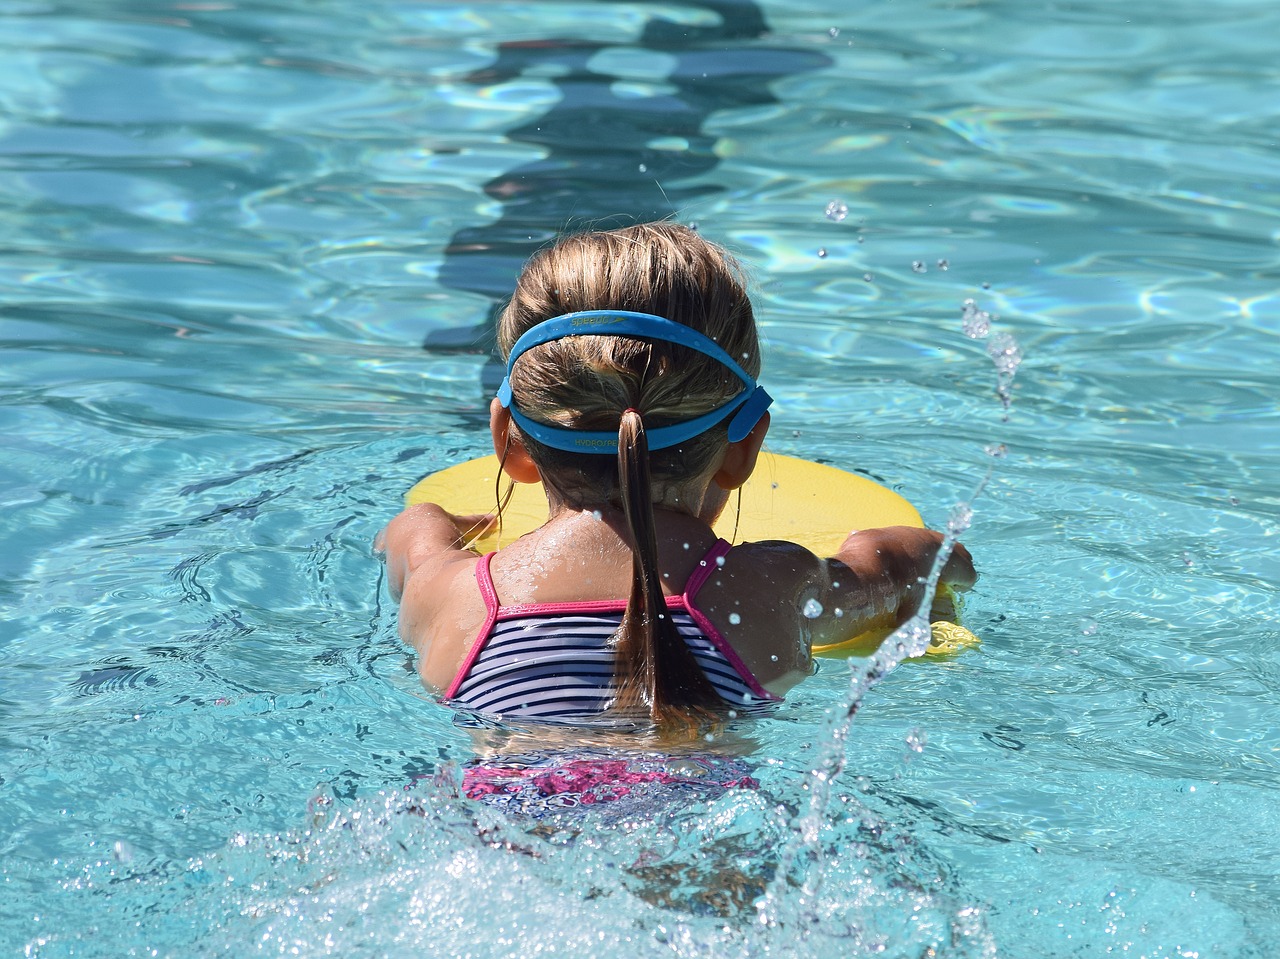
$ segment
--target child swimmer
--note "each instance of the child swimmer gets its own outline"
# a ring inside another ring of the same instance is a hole
[[[712,524],[751,474],[769,425],[769,395],[756,384],[761,358],[752,308],[737,266],[723,250],[682,225],[657,223],[569,236],[530,259],[499,322],[498,341],[508,374],[491,406],[491,434],[505,474],[518,483],[543,482],[550,518],[539,528],[483,558],[462,545],[467,534],[497,517],[452,515],[434,504],[413,505],[394,519],[380,537],[403,640],[417,648],[421,680],[453,705],[506,719],[579,723],[624,718],[652,723],[659,731],[702,726],[718,717],[767,710],[812,671],[811,647],[839,643],[891,618],[901,624],[913,615],[943,538],[933,531],[902,526],[855,531],[830,559],[787,541],[729,544],[712,533]],[[977,579],[969,553],[958,543],[942,571],[940,584],[963,592]]]

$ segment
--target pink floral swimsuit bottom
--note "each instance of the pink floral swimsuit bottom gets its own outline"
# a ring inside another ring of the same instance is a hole
[[[757,789],[760,783],[751,776],[751,767],[741,759],[716,756],[672,756],[656,754],[618,758],[616,754],[577,753],[566,754],[510,755],[491,760],[478,760],[464,768],[461,791],[469,798],[513,812],[537,815],[557,810],[613,802],[625,798],[673,790],[704,799],[731,788]]]

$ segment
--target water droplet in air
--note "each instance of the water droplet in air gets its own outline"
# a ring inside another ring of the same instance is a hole
[[[599,510],[593,510],[592,514],[595,520],[599,521],[602,520],[602,512]]]
[[[865,273],[863,277],[864,281],[869,283],[873,282],[875,278],[873,273]]]
[[[937,267],[944,272],[949,270],[949,262],[946,258],[942,258],[937,260]]]
[[[997,371],[1010,377],[1015,373],[1022,360],[1022,355],[1019,345],[1011,335],[1004,333],[997,333],[989,340],[987,350],[988,354],[996,365]]]
[[[647,172],[647,165],[641,162],[638,167],[639,172],[643,173]]]
[[[973,513],[969,504],[961,502],[956,504],[948,519],[948,530],[953,536],[957,536],[968,530],[972,520]]]
[[[819,258],[826,258],[828,254],[826,248],[819,248],[817,254]]]
[[[843,617],[843,612],[842,608],[837,607],[833,609],[833,615],[838,619]]]
[[[965,299],[962,305],[962,329],[965,335],[972,339],[978,339],[985,338],[990,332],[991,315],[978,307],[973,299]]]
[[[828,31],[829,36],[833,39],[837,38],[840,33],[840,29],[837,27],[831,27]]]
[[[732,625],[739,625],[741,622],[741,616],[737,613],[731,613],[728,618],[729,623]]]
[[[984,281],[981,285],[984,290],[991,290],[991,283],[988,281]]]
[[[918,274],[922,274],[927,272],[927,265],[922,261],[917,260],[912,262],[912,271]]]
[[[984,452],[988,455],[994,458],[1002,458],[1006,456],[1008,452],[1007,446],[1001,442],[996,444],[990,444],[984,447]]]
[[[1094,619],[1090,617],[1082,617],[1079,623],[1081,635],[1091,636],[1097,633],[1099,626],[1098,622]]]
[[[776,654],[772,654],[770,658],[772,662],[777,662],[778,658]]]
[[[927,734],[923,729],[913,728],[907,735],[905,741],[908,748],[917,753],[921,753],[927,743]]]
[[[828,219],[837,222],[843,221],[848,215],[849,209],[846,203],[840,200],[832,200],[827,205],[825,209],[825,214]]]
[[[717,556],[715,560],[716,566],[722,568],[725,564],[725,556],[721,555]]]
[[[807,618],[814,619],[822,615],[823,611],[823,607],[815,598],[811,598],[805,602],[802,608],[802,614]]]
[[[683,549],[686,550],[690,549],[690,543],[686,542],[681,545],[683,545]]]

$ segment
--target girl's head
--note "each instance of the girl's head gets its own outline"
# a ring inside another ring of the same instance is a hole
[[[666,612],[658,560],[655,503],[703,516],[709,484],[731,472],[734,486],[746,479],[763,435],[768,397],[754,382],[761,365],[753,313],[738,266],[723,250],[679,224],[655,223],[567,237],[529,261],[499,322],[498,343],[505,361],[516,353],[495,407],[495,422],[516,430],[501,408],[526,424],[517,436],[545,485],[563,501],[580,507],[614,502],[624,509],[633,556],[633,587],[616,639],[618,691],[614,708],[628,713],[640,707],[660,726],[689,728],[724,706]],[[580,451],[585,439],[617,455]],[[577,329],[618,329],[613,335],[580,335]],[[730,460],[744,465],[726,470]]]
[[[570,235],[529,261],[499,322],[498,345],[505,360],[522,333],[552,318],[582,311],[626,311],[656,315],[691,328],[714,341],[753,378],[760,372],[760,356],[754,317],[739,267],[722,249],[685,227],[671,223],[651,223],[610,231]],[[571,336],[537,346],[520,356],[509,376],[513,406],[534,421],[574,430],[617,432],[623,410],[636,409],[648,430],[689,420],[720,407],[743,391],[743,381],[721,362],[687,347],[663,341],[622,336]],[[674,508],[688,503],[700,484],[704,487],[728,441],[723,423],[675,446],[653,451],[649,459],[655,501]],[[618,501],[617,468],[608,456],[564,452],[520,436],[545,483],[570,502]]]

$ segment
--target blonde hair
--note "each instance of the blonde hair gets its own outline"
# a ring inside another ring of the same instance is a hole
[[[618,457],[561,451],[520,436],[547,486],[575,505],[616,502],[626,511],[633,549],[633,590],[617,636],[619,694],[614,708],[627,709],[643,704],[659,725],[688,722],[724,706],[679,636],[665,608],[657,566],[653,499],[675,506],[709,477],[728,441],[725,423],[670,448],[649,453],[645,430],[688,420],[717,408],[742,391],[743,381],[719,362],[695,350],[660,340],[589,335],[566,337],[533,348],[519,358],[509,376],[514,406],[532,420],[569,429],[618,431]],[[521,334],[545,320],[579,311],[614,310],[654,314],[689,327],[716,341],[754,379],[761,369],[755,320],[740,267],[724,250],[682,225],[664,222],[567,236],[529,260],[498,323],[498,346],[505,361]]]

